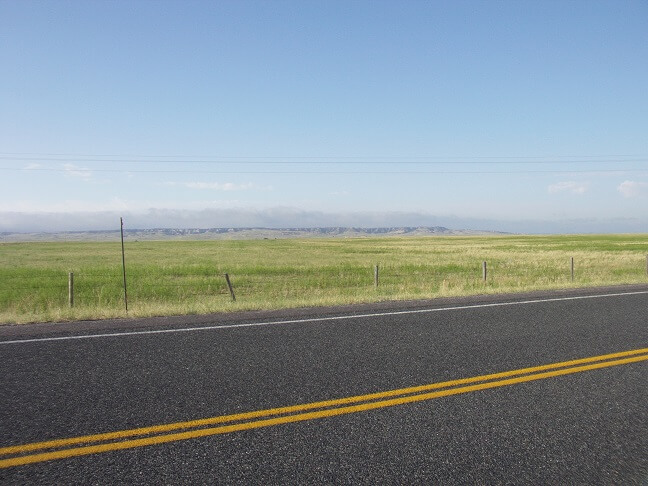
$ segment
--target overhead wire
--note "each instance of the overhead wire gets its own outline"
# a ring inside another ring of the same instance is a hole
[[[302,165],[313,164],[350,164],[454,164],[544,164],[593,163],[648,162],[648,155],[596,156],[592,155],[570,156],[511,156],[498,157],[494,156],[474,157],[454,156],[342,156],[338,157],[306,156],[285,156],[281,157],[271,156],[129,156],[103,155],[73,155],[57,154],[56,157],[33,154],[22,154],[18,156],[0,152],[0,160],[31,162],[44,162],[63,163],[67,162],[90,163],[180,163],[203,164],[298,164]]]
[[[381,175],[421,175],[425,174],[450,175],[474,175],[497,174],[501,175],[524,174],[589,174],[604,173],[608,174],[615,173],[619,174],[626,173],[648,172],[648,167],[640,169],[634,168],[598,169],[576,170],[578,169],[514,170],[501,171],[491,170],[469,170],[463,171],[441,170],[432,171],[428,170],[396,170],[388,171],[364,170],[360,171],[354,170],[339,171],[304,170],[300,171],[294,170],[260,170],[256,171],[234,170],[161,170],[121,169],[93,169],[81,168],[67,169],[45,168],[20,168],[0,167],[0,171],[41,172],[56,172],[60,173],[87,172],[88,176],[93,172],[103,173],[142,174],[222,174],[273,175],[277,174],[302,175],[324,175],[328,174],[335,175],[366,175],[370,174]]]
[[[390,175],[447,174],[452,175],[491,174],[606,173],[633,173],[647,171],[648,167],[636,167],[648,163],[648,155],[639,154],[629,155],[581,155],[533,156],[377,156],[245,156],[205,155],[198,156],[156,155],[74,154],[54,153],[44,154],[0,152],[0,159],[9,162],[37,162],[50,165],[48,167],[36,164],[21,167],[11,166],[0,167],[0,171],[31,171],[68,173],[79,172],[118,173],[139,173],[154,174],[158,173],[225,174],[281,174],[348,175],[361,174]],[[185,167],[179,169],[142,169],[135,166],[144,164],[177,164]],[[473,166],[473,170],[429,169],[416,169],[417,166],[459,166]],[[131,164],[136,167],[84,167],[72,164]],[[371,170],[365,166],[379,166],[392,165],[393,170]],[[319,170],[323,166],[344,166],[345,170]],[[593,166],[587,169],[568,168],[572,164],[588,164]],[[221,169],[199,169],[197,165],[219,165]],[[232,166],[258,166],[255,170],[232,169]],[[616,167],[594,168],[597,164],[611,164]],[[499,165],[509,167],[505,170],[491,169]],[[634,166],[620,168],[615,166],[622,163]],[[532,166],[545,167],[541,169],[527,169]],[[51,166],[57,164],[70,164],[56,167]],[[363,169],[352,169],[361,165]],[[300,169],[310,166],[314,169]],[[299,170],[290,167],[300,166]],[[555,168],[545,168],[551,165]],[[516,169],[511,166],[521,167]]]

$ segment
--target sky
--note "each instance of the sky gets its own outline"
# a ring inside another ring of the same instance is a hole
[[[634,1],[426,1],[336,0],[252,1],[52,1],[0,0],[0,232],[109,230],[119,228],[120,216],[128,228],[299,227],[336,226],[380,227],[429,226],[528,233],[587,233],[648,232],[648,1]]]

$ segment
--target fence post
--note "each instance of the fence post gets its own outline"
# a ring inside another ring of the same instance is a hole
[[[646,273],[648,276],[648,255],[646,255]]]
[[[574,279],[574,259],[575,258],[571,257],[571,280],[573,283]]]
[[[379,284],[379,267],[380,266],[376,265],[374,267],[374,286],[377,288]]]
[[[228,273],[225,273],[224,275],[225,277],[232,300],[232,301],[236,301],[236,300],[234,292]]]
[[[71,309],[74,305],[74,273],[70,272],[68,277],[68,296],[69,306]]]
[[[483,277],[483,281],[486,282],[487,280],[487,262],[485,261],[483,261],[482,268]]]

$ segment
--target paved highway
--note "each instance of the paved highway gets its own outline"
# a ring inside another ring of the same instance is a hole
[[[0,327],[0,482],[4,484],[177,484],[202,483],[291,484],[345,483],[542,484],[648,484],[648,286],[614,288],[412,302],[278,312]]]

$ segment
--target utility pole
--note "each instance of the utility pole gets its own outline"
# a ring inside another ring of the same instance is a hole
[[[128,311],[127,287],[126,270],[125,261],[124,240],[123,219],[124,218],[120,217],[121,233],[121,241],[122,257],[123,279],[124,295],[125,309],[127,313]]]

